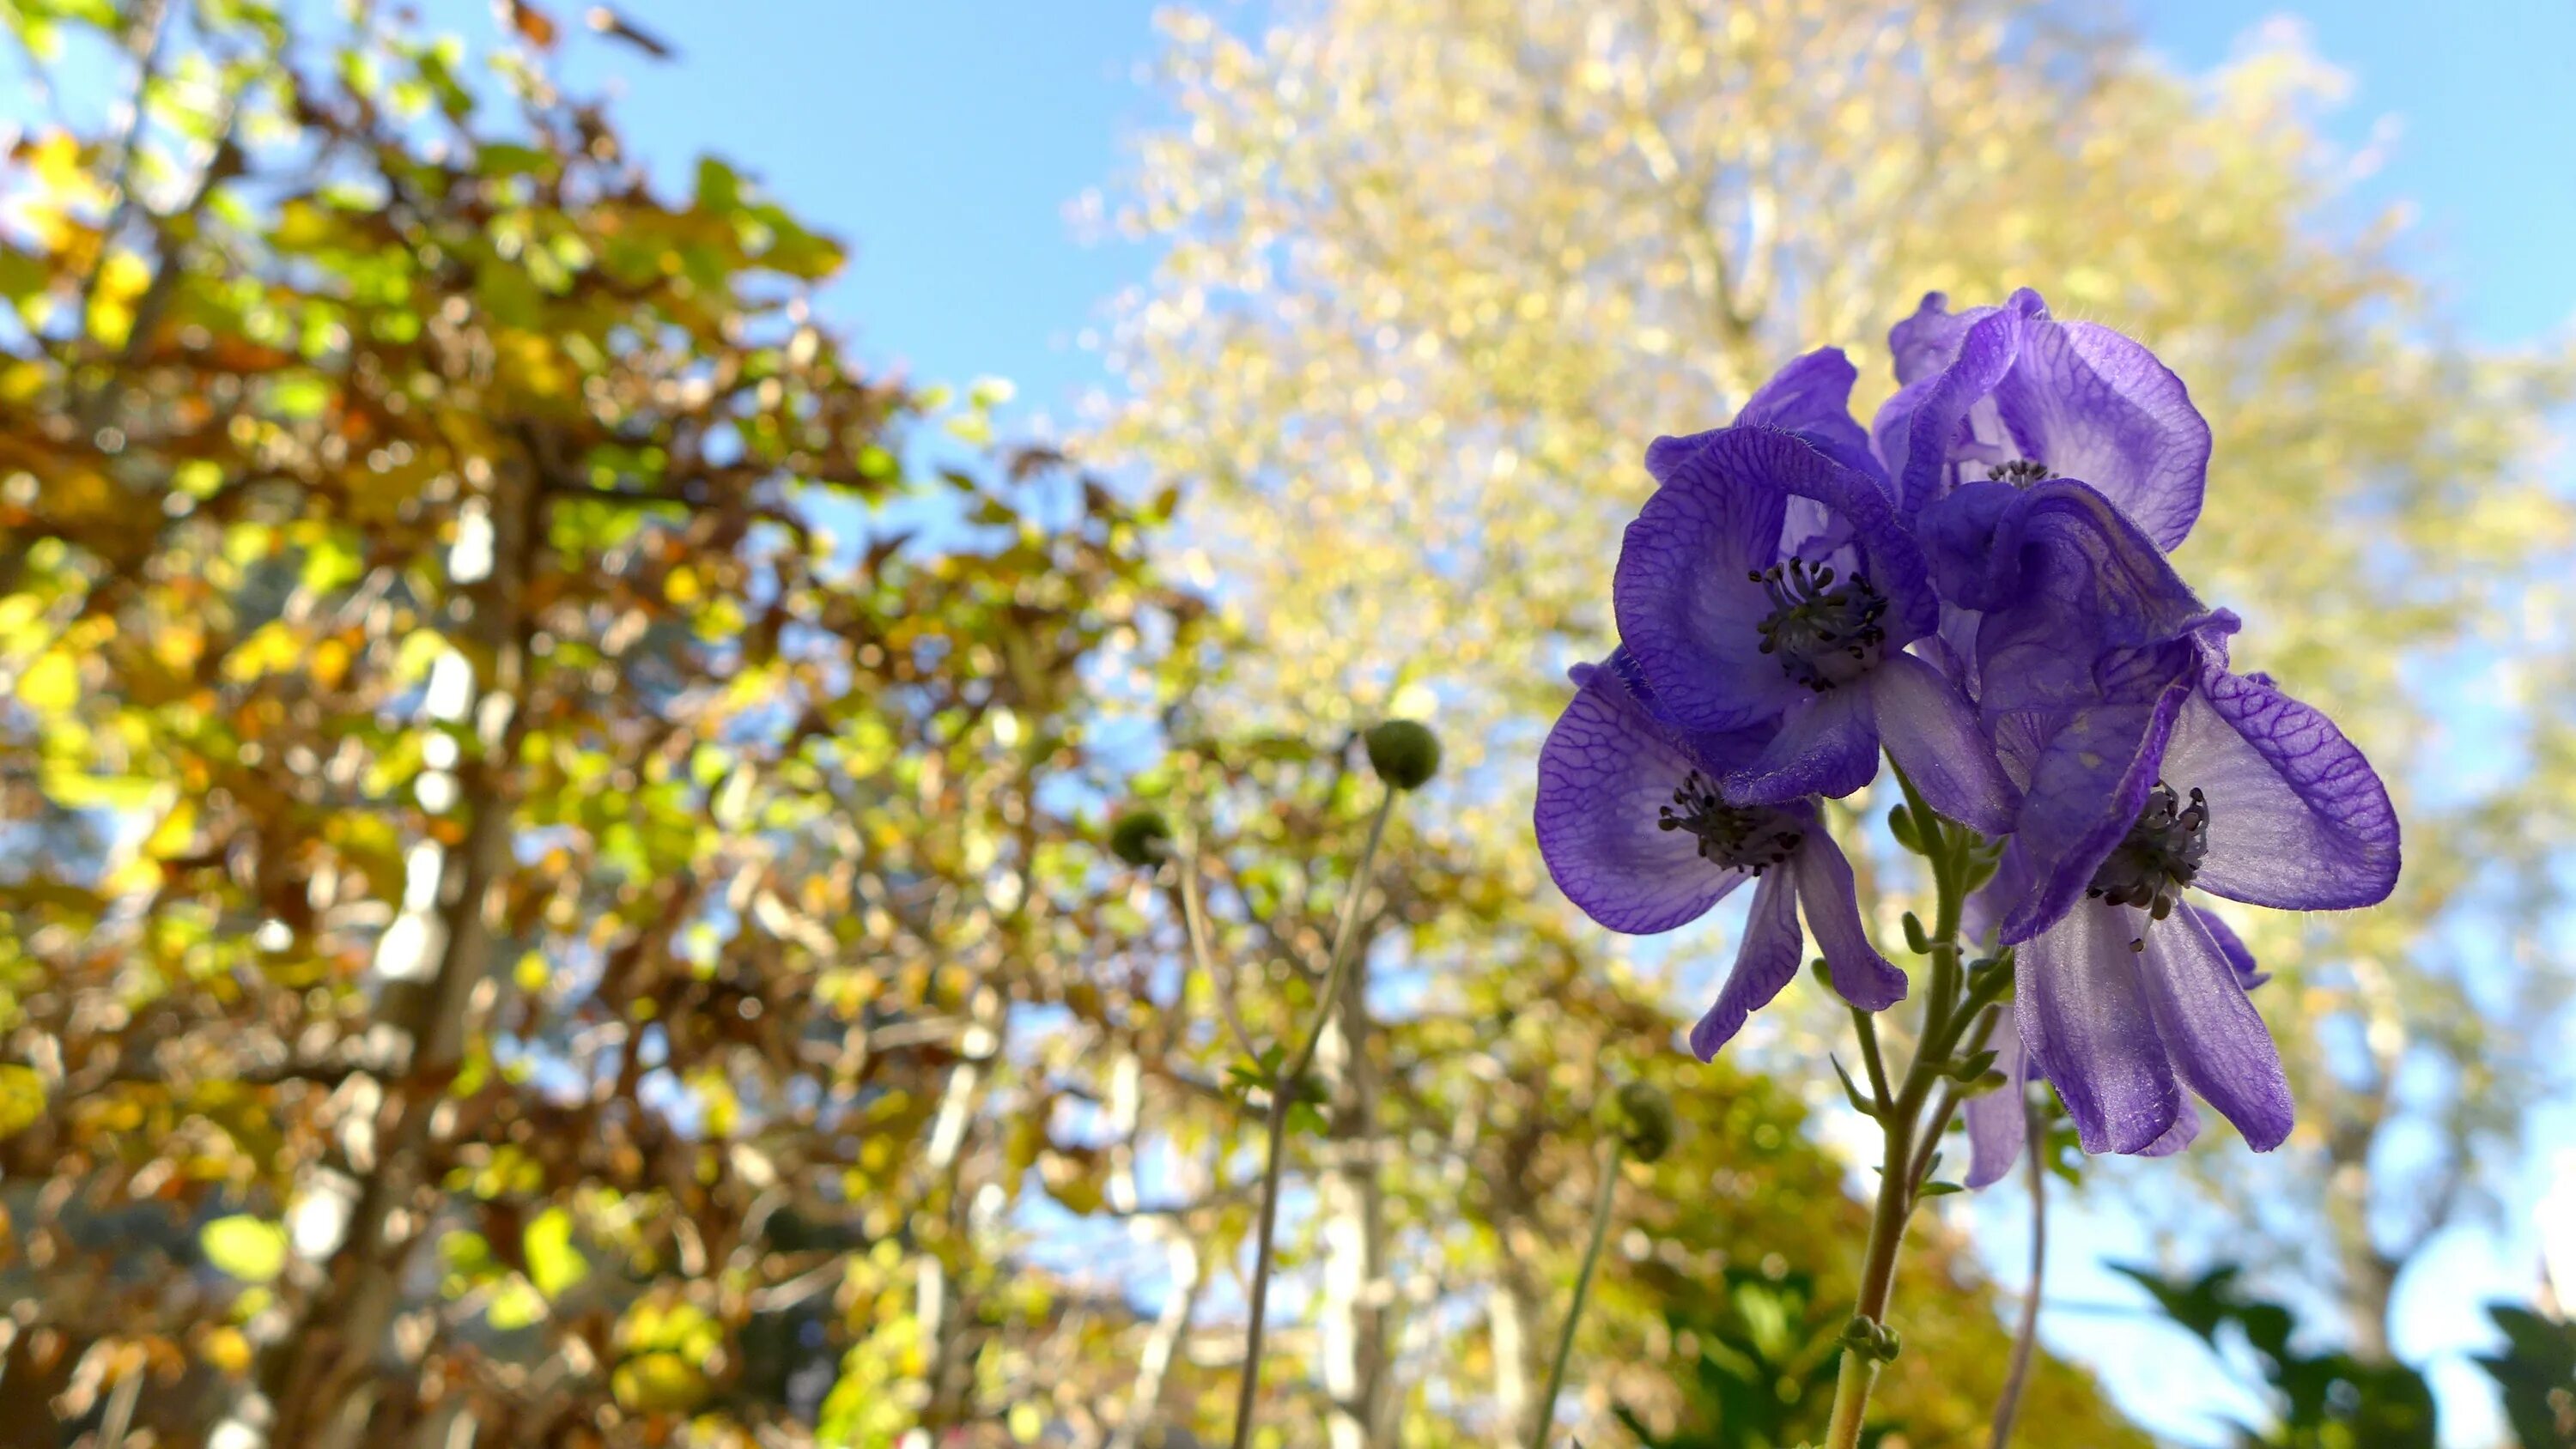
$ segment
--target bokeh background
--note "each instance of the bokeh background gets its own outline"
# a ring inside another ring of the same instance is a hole
[[[1673,1092],[1680,1145],[1617,1187],[1618,1227],[1556,1431],[1589,1443],[1786,1446],[1816,1432],[1860,1238],[1861,1136],[1824,1064],[1840,1018],[1801,986],[1715,1067],[1676,1046],[1733,943],[1725,914],[1659,942],[1609,939],[1555,896],[1526,837],[1529,763],[1572,663],[1608,646],[1607,575],[1651,435],[1711,425],[1786,356],[1838,343],[1885,395],[1884,330],[1931,288],[1974,303],[2021,284],[2144,339],[2184,376],[2218,434],[2208,510],[2183,563],[2278,675],[2345,722],[2399,789],[2409,872],[2376,911],[2240,920],[2277,979],[2258,994],[2300,1089],[2299,1132],[2260,1158],[2223,1130],[2167,1163],[2057,1161],[2028,1445],[2544,1445],[2576,1420],[2561,1294],[2576,1295],[2576,1110],[2568,1098],[2576,475],[2560,446],[2576,372],[2576,9],[2558,0],[2290,5],[1979,0],[1282,0],[1193,11],[1114,0],[964,5],[0,0],[0,1387],[0,1445],[1191,1444],[1229,1424],[1261,1125],[1228,1011],[1262,1044],[1303,1022],[1376,791],[1352,734],[1388,714],[1430,720],[1448,763],[1399,813],[1362,900],[1364,985],[1325,1041],[1322,1099],[1295,1135],[1263,1443],[1525,1443],[1597,1180],[1601,1098],[1631,1077]],[[1938,1200],[1906,1269],[1884,1446],[1980,1445],[2027,1272],[2031,1201],[2021,1182]],[[1857,798],[1844,819],[1893,928],[1916,883]],[[1180,860],[1140,871],[1104,848],[1112,815],[1142,804],[1174,824]],[[1181,871],[1205,883],[1216,971],[1190,964]]]

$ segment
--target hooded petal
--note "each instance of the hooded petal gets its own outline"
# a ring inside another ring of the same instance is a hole
[[[2022,1154],[2028,1132],[2025,1059],[2015,1022],[2002,1022],[1989,1043],[1997,1053],[1993,1067],[2007,1078],[2005,1086],[1967,1100],[1960,1109],[1970,1149],[1970,1161],[1963,1185],[1980,1190],[2003,1178]]]
[[[2230,899],[2287,909],[2341,909],[2371,905],[2389,896],[2400,868],[2399,824],[2384,786],[2365,758],[2322,713],[2254,677],[2230,674],[2214,650],[2206,651],[2199,689],[2182,709],[2164,753],[2164,778],[2177,789],[2200,788],[2210,804],[2209,846],[2194,884]]]
[[[1809,832],[1789,863],[1810,929],[1814,932],[1836,992],[1852,1005],[1870,1011],[1882,1010],[1905,997],[1909,986],[1905,974],[1876,951],[1869,940],[1859,912],[1855,880],[1849,863],[1827,831],[1820,827]]]
[[[1780,720],[1778,732],[1759,758],[1723,778],[1721,788],[1730,799],[1747,804],[1784,804],[1809,795],[1846,796],[1868,784],[1876,774],[1880,739],[1873,716],[1872,687],[1879,673],[1852,684],[1816,695],[1800,690],[1800,699]]]
[[[1921,514],[1919,532],[1935,584],[1946,601],[1967,609],[2029,613],[2038,629],[2063,636],[2070,618],[2107,644],[2135,645],[2173,638],[2201,626],[2213,617],[2145,532],[2099,491],[2082,482],[2057,478],[2022,487],[1987,480],[1963,484]]]
[[[1925,661],[1900,652],[1886,657],[1869,682],[1880,736],[1889,755],[1938,812],[1993,837],[2009,831],[2018,805],[2017,793],[2007,781],[1973,709],[1958,688]]]
[[[1722,730],[1753,726],[1777,714],[1804,692],[1760,646],[1759,626],[1774,607],[1761,584],[1747,577],[1777,562],[1788,493],[1777,474],[1804,466],[1831,468],[1821,455],[1784,433],[1731,429],[1689,440],[1659,440],[1657,450],[1672,446],[1663,483],[1627,530],[1613,582],[1613,602],[1622,638],[1667,715],[1690,728]]]
[[[1560,889],[1597,922],[1614,930],[1638,935],[1667,931],[1697,917],[1746,878],[1741,872],[1721,869],[1698,854],[1696,836],[1659,827],[1660,811],[1699,764],[1610,669],[1591,670],[1551,732],[1540,755],[1534,825],[1542,855]]]
[[[2199,914],[2185,909],[2151,925],[2140,911],[2120,909],[2144,935],[2143,977],[2157,1029],[2182,1080],[2234,1124],[2257,1151],[2269,1151],[2286,1138],[2294,1121],[2294,1107],[2277,1049],[2225,952],[2202,926]]]
[[[1794,433],[1840,465],[1870,478],[1893,500],[1892,485],[1871,450],[1869,436],[1850,415],[1849,398],[1858,374],[1841,349],[1828,347],[1796,358],[1755,392],[1736,416],[1735,424],[1770,427]]]
[[[1786,873],[1776,870],[1767,873],[1756,888],[1736,959],[1716,1001],[1692,1028],[1689,1039],[1693,1052],[1705,1062],[1740,1030],[1750,1013],[1769,1003],[1796,974],[1804,951],[1796,913],[1797,893]]]
[[[1910,520],[1960,480],[1962,462],[2000,463],[2012,456],[1992,396],[2019,356],[2025,333],[2034,321],[2046,321],[2046,307],[2036,294],[2024,288],[2002,307],[1985,312],[1961,332],[1956,353],[1942,371],[1901,390],[1890,406],[1902,401],[1903,428],[1884,418],[1875,431],[1886,464],[1896,480],[1902,511]]]
[[[2212,433],[2189,399],[2185,385],[2140,344],[2098,324],[2044,322],[2026,329],[2016,363],[1995,388],[1996,407],[2024,457],[2039,461],[2061,477],[2084,480],[2105,495],[2165,551],[2180,545],[2201,511]]]
[[[2119,652],[2096,661],[2096,702],[2058,714],[2054,730],[2046,730],[2046,714],[2007,715],[1996,722],[2008,765],[2021,751],[2037,744],[2015,829],[2016,845],[2027,865],[2031,887],[2006,915],[2000,938],[2007,943],[2025,942],[2078,905],[2098,868],[2128,833],[2158,776],[2167,736],[2192,687],[2189,644],[2179,641],[2156,650]],[[1990,659],[1988,683],[1990,699],[1999,685]]]
[[[1997,309],[1983,306],[1952,315],[1947,309],[1947,294],[1935,291],[1924,294],[1915,313],[1892,327],[1888,339],[1895,374],[1900,386],[1909,386],[1938,374],[1956,358],[1962,341],[1969,328]]]
[[[2127,910],[2087,904],[2024,944],[2017,954],[2016,1018],[2032,1067],[2052,1083],[2076,1124],[2086,1152],[2134,1153],[2148,1147],[2174,1125],[2182,1098],[2129,942],[2137,934],[2124,923]]]

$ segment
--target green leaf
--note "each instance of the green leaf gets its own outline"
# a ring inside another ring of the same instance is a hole
[[[523,1238],[530,1279],[546,1300],[556,1300],[587,1277],[590,1269],[586,1259],[573,1244],[573,1218],[565,1208],[555,1207],[543,1211],[526,1226]]]
[[[1876,1119],[1881,1115],[1876,1104],[1864,1096],[1848,1072],[1839,1061],[1838,1056],[1829,1054],[1829,1061],[1845,1090],[1850,1103],[1855,1110],[1865,1116]]]
[[[41,1077],[33,1069],[13,1064],[0,1064],[0,1139],[4,1139],[31,1125],[43,1115],[47,1097]]]

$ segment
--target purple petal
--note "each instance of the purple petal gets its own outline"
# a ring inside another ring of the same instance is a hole
[[[2203,1119],[2187,1093],[2180,1101],[2173,1125],[2162,1135],[2135,1154],[2140,1157],[2157,1158],[2179,1154],[2195,1140],[2204,1126]]]
[[[1728,799],[1747,804],[1784,804],[1810,795],[1845,796],[1868,784],[1877,771],[1879,738],[1870,697],[1878,673],[1850,685],[1816,694],[1800,690],[1800,700],[1781,719],[1779,731],[1759,758],[1725,777],[1720,783]]]
[[[2270,1151],[2286,1138],[2294,1120],[2294,1107],[2276,1046],[2223,949],[2201,928],[2199,915],[2186,909],[2151,925],[2142,912],[2123,907],[2119,913],[2144,934],[2143,977],[2157,1028],[2183,1081],[2237,1127],[2256,1151]]]
[[[1956,464],[1963,459],[1998,462],[2009,459],[2009,444],[1991,396],[2016,361],[2035,312],[2044,321],[2046,308],[2027,292],[2017,293],[2012,303],[1983,315],[1961,334],[1957,353],[1944,370],[1920,384],[1923,390],[1906,400],[1907,418],[1900,436],[1891,426],[1877,430],[1882,453],[1897,482],[1902,511],[1909,520],[1959,482]]]
[[[1676,458],[1662,486],[1628,527],[1613,581],[1613,603],[1621,635],[1666,715],[1695,730],[1748,728],[1774,716],[1804,693],[1774,659],[1761,653],[1758,626],[1774,607],[1762,586],[1747,577],[1777,561],[1787,494],[1776,474],[1805,464],[1829,469],[1820,454],[1782,433],[1732,429],[1702,436]]]
[[[1542,855],[1560,889],[1592,918],[1612,930],[1643,935],[1669,930],[1699,916],[1746,877],[1739,872],[1723,870],[1698,855],[1696,836],[1659,828],[1660,810],[1697,765],[1608,668],[1592,670],[1548,737],[1541,753],[1534,824]]]
[[[1881,485],[1872,478],[1808,450],[1817,465],[1781,470],[1776,476],[1793,497],[1821,504],[1839,536],[1847,536],[1858,557],[1858,567],[1890,605],[1883,622],[1889,648],[1899,648],[1936,630],[1939,621],[1938,602],[1922,552]]]
[[[2242,987],[2249,992],[2270,979],[2269,975],[2261,971],[2254,956],[2231,926],[2216,911],[2186,903],[2181,909],[2193,915],[2234,969]]]
[[[2032,887],[2005,917],[2001,940],[2020,943],[2045,929],[2080,902],[2096,870],[2128,832],[2157,778],[2167,736],[2191,689],[2189,666],[2178,659],[2190,646],[2180,643],[2123,657],[2101,703],[2071,712],[2046,741],[2030,773],[2014,833],[2030,869]],[[1998,724],[1998,742],[2019,739],[2013,720]]]
[[[1915,532],[1937,591],[1947,603],[1968,610],[1998,610],[2021,600],[2019,539],[2030,503],[2030,493],[2009,483],[1983,480],[1964,483],[1919,511]]]
[[[1795,359],[1754,393],[1734,419],[1738,426],[1765,426],[1794,433],[1840,465],[1870,478],[1892,500],[1894,489],[1871,450],[1869,436],[1849,414],[1849,397],[1858,373],[1840,349],[1827,347]]]
[[[2038,324],[2027,328],[2016,363],[1994,390],[1997,409],[2025,457],[2039,460],[2061,477],[2083,480],[2104,494],[2166,551],[2180,545],[2200,512],[2211,448],[2211,431],[2192,404],[2183,383],[2137,342],[2095,323]]]
[[[1961,1109],[1971,1160],[1963,1184],[1970,1189],[1986,1188],[2006,1175],[2023,1152],[2027,1131],[2024,1056],[2016,1023],[2001,1022],[1989,1043],[1997,1053],[1993,1067],[2007,1078],[2005,1086],[1966,1100]]]
[[[1758,882],[1736,958],[1716,1001],[1692,1028],[1689,1039],[1692,1050],[1703,1061],[1710,1060],[1740,1029],[1751,1012],[1767,1004],[1796,975],[1804,950],[1796,913],[1797,892],[1784,872],[1772,871]]]
[[[2210,809],[2207,853],[2194,883],[2223,897],[2286,909],[2341,909],[2371,905],[2389,896],[2400,869],[2399,824],[2383,784],[2363,756],[2321,712],[2249,677],[2229,674],[2214,651],[2205,663],[2200,689],[2183,708],[2164,753],[2164,778],[2178,790],[2204,790]]]
[[[1821,822],[1807,834],[1790,863],[1809,927],[1815,935],[1836,993],[1851,1005],[1870,1011],[1882,1010],[1904,998],[1909,987],[1904,973],[1878,953],[1869,940],[1858,909],[1855,879],[1847,860]]]
[[[1922,659],[1903,653],[1887,656],[1869,681],[1879,732],[1886,751],[1937,812],[1993,837],[2008,832],[2019,803],[1969,702],[1952,683]]]
[[[2086,1152],[2134,1153],[2152,1144],[2172,1126],[2180,1108],[2180,1093],[2129,943],[2136,933],[2125,925],[2126,911],[2087,903],[2023,945],[2018,952],[2016,1017],[2032,1067],[2051,1081],[2074,1120]]]
[[[1888,339],[1895,374],[1900,386],[1909,386],[1936,374],[1955,360],[1963,337],[1971,326],[1997,309],[1990,307],[1973,308],[1958,314],[1948,313],[1946,294],[1936,291],[1924,294],[1915,313],[1892,327]]]
[[[1924,511],[1917,522],[1934,580],[1945,599],[1964,608],[2032,614],[2035,628],[2063,637],[2070,618],[2105,643],[2135,645],[2177,637],[2214,617],[2172,567],[2154,541],[2105,496],[2081,481],[2057,479],[2021,488],[1988,480],[1964,484]]]

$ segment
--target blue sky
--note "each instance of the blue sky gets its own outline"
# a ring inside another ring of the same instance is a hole
[[[1154,0],[985,0],[976,4],[928,5],[871,0],[629,0],[627,9],[681,49],[680,64],[654,67],[621,52],[609,56],[629,92],[621,114],[647,154],[670,166],[705,148],[741,161],[802,213],[857,243],[856,261],[830,301],[873,359],[907,364],[918,377],[962,382],[984,372],[1013,377],[1028,409],[1064,416],[1077,390],[1103,381],[1096,358],[1075,345],[1109,293],[1146,275],[1152,256],[1140,246],[1076,243],[1063,209],[1086,189],[1108,183],[1125,161],[1124,142],[1158,114],[1140,73],[1155,53]],[[2356,148],[2388,117],[2400,128],[2386,165],[2360,189],[2364,205],[2411,200],[2422,218],[2410,248],[2418,269],[2445,291],[2467,336],[2491,343],[2528,342],[2576,317],[2576,269],[2564,261],[2576,232],[2576,0],[2474,0],[2428,25],[2420,0],[2317,0],[2286,8],[2253,0],[2141,0],[2136,11],[2149,42],[2190,70],[2220,63],[2248,29],[2285,12],[2308,24],[2325,56],[2352,72],[2355,88],[2332,130]],[[1259,10],[1218,0],[1219,11],[1248,26]]]
[[[675,67],[592,51],[624,78],[623,119],[643,152],[674,173],[701,149],[739,161],[800,213],[856,244],[855,262],[826,303],[835,321],[856,331],[862,356],[930,381],[1006,375],[1022,390],[1006,421],[1025,429],[1072,416],[1079,393],[1106,382],[1096,356],[1078,343],[1111,293],[1146,277],[1153,255],[1131,243],[1080,244],[1065,211],[1085,191],[1114,181],[1130,138],[1159,117],[1144,71],[1156,51],[1150,0],[991,0],[971,5],[852,0],[626,0],[629,12],[680,48]],[[2417,214],[2405,251],[2467,339],[2500,346],[2542,342],[2576,319],[2576,0],[2481,0],[2434,10],[2419,0],[2137,0],[2133,11],[2149,44],[2187,71],[2222,63],[2250,30],[2276,15],[2294,16],[2354,84],[2329,129],[2348,148],[2384,142],[2384,161],[2353,197],[2368,211],[2403,202]],[[2511,1213],[2509,1243],[2468,1232],[2443,1243],[2402,1294],[2401,1350],[2447,1355],[2437,1367],[2453,1446],[2485,1442],[2494,1423],[2478,1376],[2456,1354],[2481,1334],[2473,1303],[2529,1285],[2528,1198],[2539,1190],[2536,1173]],[[2060,1315],[2049,1337],[2098,1365],[2129,1409],[2188,1444],[2220,1442],[2213,1415],[2244,1403],[2213,1384],[2207,1361],[2173,1331],[2129,1320]],[[2060,1223],[2059,1243],[2090,1241],[2106,1256],[2144,1256],[2135,1222],[2090,1210]],[[2083,1253],[2063,1252],[2049,1279],[2052,1299],[2135,1300]],[[2019,1278],[2019,1207],[2002,1197],[1975,1209],[2001,1278]],[[1232,24],[1255,25],[1259,9],[1218,0]],[[2542,1141],[2576,1138],[2562,1118]]]

